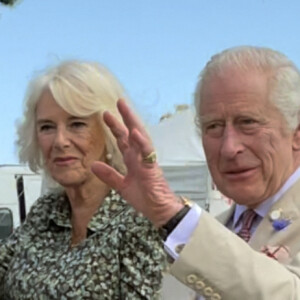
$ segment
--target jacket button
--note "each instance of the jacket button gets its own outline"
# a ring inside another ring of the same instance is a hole
[[[221,300],[222,299],[220,295],[218,293],[214,293],[211,297],[211,300]]]
[[[208,297],[211,296],[212,296],[213,292],[213,289],[210,287],[206,287],[204,290],[204,295]]]
[[[205,287],[205,283],[202,281],[200,280],[195,283],[195,287],[197,290],[201,290]]]
[[[176,253],[179,254],[180,254],[185,245],[186,244],[180,244],[176,246],[175,249]]]
[[[191,275],[188,275],[186,279],[187,279],[187,283],[190,284],[194,284],[196,282],[197,278],[197,276],[193,274],[189,274]]]

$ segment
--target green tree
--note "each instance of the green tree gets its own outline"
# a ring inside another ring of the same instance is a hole
[[[18,0],[0,0],[0,4],[1,3],[5,5],[13,6]]]

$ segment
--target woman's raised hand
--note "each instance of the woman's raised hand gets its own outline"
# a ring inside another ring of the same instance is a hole
[[[123,100],[119,100],[117,106],[125,124],[120,123],[111,113],[105,112],[103,117],[105,122],[112,132],[116,139],[119,148],[123,156],[124,162],[127,168],[127,174],[124,176],[108,165],[102,162],[94,162],[92,166],[92,170],[100,180],[119,192],[124,199],[137,210],[143,213],[154,225],[158,227],[164,224],[176,214],[183,206],[178,200],[176,195],[170,189],[164,177],[161,169],[156,162],[156,155],[150,138],[140,121]]]

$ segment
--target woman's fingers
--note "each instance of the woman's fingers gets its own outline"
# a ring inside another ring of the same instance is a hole
[[[152,142],[142,124],[138,118],[134,114],[123,99],[118,100],[118,108],[125,124],[120,123],[110,112],[105,112],[103,116],[105,122],[112,132],[116,139],[121,152],[124,153],[128,148],[133,147],[136,154],[140,154],[142,158],[144,158],[154,151],[152,144]]]
[[[103,182],[112,188],[118,191],[122,190],[124,181],[124,176],[119,173],[114,169],[105,163],[99,161],[95,161],[94,163],[93,161],[91,168],[94,174]]]
[[[128,142],[129,144],[128,138],[129,136],[128,129],[113,116],[110,112],[106,111],[103,115],[103,118],[106,124],[109,128],[116,139],[120,150],[123,154],[128,147]]]
[[[119,111],[122,117],[125,124],[130,132],[132,132],[132,130],[136,128],[144,136],[149,138],[149,137],[141,121],[140,120],[133,112],[127,104],[123,99],[120,99],[117,104],[118,108]]]
[[[146,157],[154,151],[154,149],[148,137],[146,137],[140,133],[137,129],[134,129],[131,136],[135,143],[139,149],[139,151],[144,159]]]
[[[144,158],[154,151],[151,139],[150,138],[143,125],[139,119],[132,111],[129,107],[124,100],[120,99],[118,102],[118,108],[121,115],[125,124],[127,127],[130,133],[130,140],[141,155],[143,159]]]

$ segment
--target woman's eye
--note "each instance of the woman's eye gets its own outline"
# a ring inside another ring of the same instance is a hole
[[[77,121],[76,122],[72,122],[71,125],[72,128],[81,128],[86,126],[86,123],[85,122]]]
[[[52,129],[53,129],[53,125],[47,124],[43,124],[45,125],[41,125],[39,128],[39,131],[44,132],[48,131]]]

